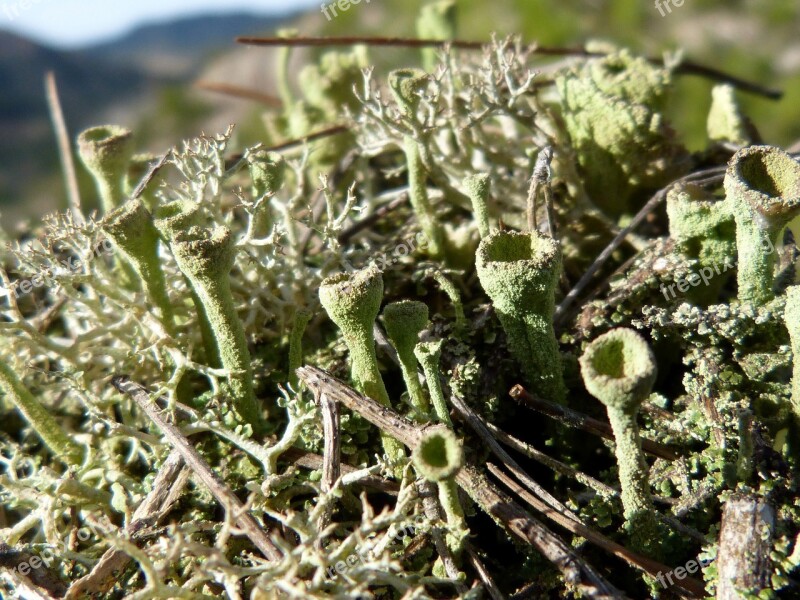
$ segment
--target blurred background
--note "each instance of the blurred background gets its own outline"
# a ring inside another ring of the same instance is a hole
[[[141,0],[111,3],[106,0],[0,0],[0,221],[11,231],[27,219],[38,220],[43,214],[67,205],[43,83],[46,71],[55,72],[70,136],[89,126],[113,122],[134,130],[140,149],[159,154],[185,137],[223,131],[228,123],[237,123],[235,144],[249,144],[266,140],[262,103],[230,97],[198,88],[197,81],[210,81],[243,87],[275,96],[276,50],[238,46],[233,39],[239,35],[270,35],[287,27],[305,35],[365,35],[414,36],[414,20],[424,0],[365,0],[333,15],[320,9],[333,0],[262,0],[218,2],[203,0]],[[681,7],[668,0],[629,0],[457,0],[460,39],[487,41],[492,34],[520,34],[524,40],[549,45],[574,45],[593,39],[608,40],[654,56],[682,49],[688,58],[786,92],[779,102],[740,93],[740,100],[767,142],[788,147],[800,139],[800,3],[796,0],[684,0]],[[694,150],[703,143],[712,82],[694,77],[683,77],[678,80],[671,117]],[[371,60],[387,67],[419,60],[417,52],[377,47],[370,52]],[[295,50],[292,57],[299,70],[317,51]],[[82,174],[82,188],[92,190],[88,177]]]

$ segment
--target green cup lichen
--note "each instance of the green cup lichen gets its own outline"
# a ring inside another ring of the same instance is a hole
[[[255,431],[262,431],[264,425],[254,392],[252,367],[244,328],[238,316],[231,291],[229,274],[232,268],[235,255],[235,243],[230,230],[222,226],[210,229],[195,226],[177,233],[171,243],[171,248],[179,268],[189,281],[192,289],[202,305],[213,333],[217,351],[222,367],[228,371],[227,388],[236,410],[244,421],[251,424]]]
[[[90,128],[84,131],[78,136],[78,148],[80,157],[95,181],[103,210],[106,214],[121,205],[126,197],[126,188],[128,184],[128,168],[134,152],[132,133],[127,129],[118,126],[108,125]]]
[[[417,344],[414,350],[414,354],[422,367],[424,372],[435,414],[438,421],[452,428],[452,423],[439,376],[440,372],[439,366],[441,354],[442,340],[434,342],[421,342]]]
[[[751,146],[736,153],[729,163],[724,182],[728,210],[734,216],[736,224],[736,241],[738,257],[738,297],[740,301],[761,304],[774,298],[773,288],[777,251],[785,228],[792,219],[800,213],[800,164],[784,151],[771,146]]]
[[[253,217],[252,230],[255,237],[260,238],[269,234],[271,226],[269,199],[279,191],[284,184],[286,172],[286,162],[280,154],[263,150],[248,155],[248,163],[252,184],[252,193],[254,200],[259,204]]]
[[[457,7],[455,0],[441,0],[423,6],[417,19],[416,26],[416,32],[419,39],[444,41],[456,39],[457,35],[456,25]],[[423,68],[429,73],[433,73],[439,63],[436,48],[422,48],[422,55]]]
[[[457,555],[461,552],[468,533],[463,511],[458,496],[458,487],[454,478],[464,463],[464,453],[461,443],[452,431],[446,426],[427,427],[423,432],[420,442],[412,454],[412,461],[418,473],[427,480],[437,484],[440,502],[444,510],[449,531],[448,546]]]
[[[381,272],[376,267],[370,267],[357,272],[336,274],[322,281],[319,291],[319,297],[322,305],[331,319],[338,327],[349,350],[351,369],[351,377],[356,387],[360,392],[389,408],[391,403],[378,366],[373,329],[374,324],[379,312],[383,296],[383,281]],[[381,436],[384,450],[391,461],[400,464],[405,458],[405,451],[402,443],[382,431]]]
[[[631,212],[631,198],[640,188],[657,188],[675,179],[689,167],[688,154],[678,142],[663,113],[671,83],[671,70],[652,65],[646,58],[635,56],[626,50],[619,50],[602,57],[592,58],[556,76],[556,84],[561,97],[563,117],[581,169],[585,176],[585,187],[594,203],[610,215],[618,216]]]
[[[160,237],[151,215],[139,198],[128,202],[109,213],[102,222],[102,228],[135,271],[149,297],[157,309],[159,318],[170,335],[174,335],[175,327],[173,311],[159,254]]]
[[[650,394],[657,374],[655,358],[647,342],[636,332],[630,329],[618,328],[600,336],[588,345],[580,359],[581,373],[586,389],[606,407],[614,435],[621,490],[621,495],[627,527],[637,548],[644,551],[657,539],[658,534],[649,481],[649,469],[643,454],[636,417],[640,406]],[[651,547],[649,554],[655,553]]]
[[[691,288],[687,293],[687,297],[694,302],[703,305],[711,304],[719,297],[719,293],[732,272],[728,273],[727,265],[732,264],[736,252],[735,237],[735,223],[726,203],[719,200],[699,186],[688,184],[676,186],[670,189],[667,195],[667,210],[670,236],[675,242],[677,247],[686,257],[697,261],[697,269],[702,273],[711,273],[709,277],[704,277],[703,282],[708,281],[707,285]]]
[[[553,326],[556,287],[561,273],[561,253],[558,243],[551,238],[537,232],[527,234],[511,232],[494,232],[481,241],[476,256],[476,266],[481,285],[491,299],[508,339],[509,350],[520,364],[533,391],[546,399],[560,403],[565,402],[566,388],[563,380],[561,360]]]
[[[429,404],[419,380],[414,350],[419,340],[419,333],[427,327],[429,315],[428,307],[424,303],[416,301],[401,301],[388,304],[383,310],[383,319],[386,332],[397,353],[401,368],[402,375],[408,391],[411,404],[420,418],[426,415],[430,408]]]
[[[9,365],[4,361],[0,360],[0,389],[13,404],[54,455],[68,464],[77,465],[81,463],[83,455],[83,449],[71,439],[68,433],[64,431],[48,410],[32,395]]]
[[[736,100],[734,87],[729,84],[722,84],[714,87],[712,91],[712,102],[707,121],[707,130],[709,139],[713,142],[726,143],[738,146],[746,146],[752,143],[753,137],[748,130],[748,122],[740,110]]]

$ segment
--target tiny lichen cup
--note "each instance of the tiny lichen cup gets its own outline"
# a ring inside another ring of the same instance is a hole
[[[782,232],[792,219],[800,213],[800,164],[787,153],[777,148],[768,146],[752,146],[738,151],[730,161],[724,181],[728,210],[735,217],[738,260],[738,297],[740,301],[761,304],[774,298],[773,285],[775,276],[776,250],[780,245]]]
[[[360,392],[388,407],[391,403],[378,366],[373,328],[380,309],[384,291],[382,273],[375,267],[370,267],[353,273],[341,273],[328,277],[321,283],[319,291],[320,302],[330,318],[337,325],[348,348],[350,357],[352,379]],[[397,440],[382,431],[381,436],[384,450],[390,459],[398,464],[405,460],[404,446]]]
[[[386,332],[397,353],[401,368],[402,375],[408,391],[411,404],[421,418],[429,411],[429,404],[419,380],[416,365],[415,348],[419,340],[419,334],[428,326],[429,311],[427,305],[421,302],[405,300],[388,304],[383,310],[383,319]]]
[[[491,299],[508,339],[509,350],[522,367],[529,383],[541,397],[559,403],[565,402],[566,389],[563,379],[560,353],[553,326],[556,287],[561,273],[561,252],[558,244],[551,238],[539,233],[494,232],[480,242],[476,256],[477,273],[482,286]]]
[[[625,520],[635,546],[644,552],[657,536],[657,524],[653,507],[648,474],[649,470],[642,451],[636,417],[640,406],[650,394],[657,374],[655,358],[647,342],[636,332],[630,329],[618,328],[600,336],[588,345],[580,359],[581,374],[587,391],[605,405],[614,435]]]
[[[108,125],[90,128],[84,131],[78,136],[78,146],[79,154],[84,164],[94,178],[100,198],[103,211],[107,213],[123,203],[128,180],[128,170],[134,151],[132,134],[130,130],[115,125]]]

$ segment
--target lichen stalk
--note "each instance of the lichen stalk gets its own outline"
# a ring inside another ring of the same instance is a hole
[[[412,454],[412,459],[419,474],[427,480],[437,484],[440,502],[444,510],[449,531],[447,538],[449,546],[456,556],[463,550],[463,546],[469,531],[465,521],[464,514],[458,496],[458,487],[455,480],[455,476],[464,464],[464,453],[460,442],[453,432],[447,426],[438,426],[425,429],[419,444]]]
[[[658,538],[657,525],[649,483],[649,469],[643,454],[636,417],[640,406],[651,392],[657,374],[655,358],[648,344],[636,331],[620,328],[608,332],[594,340],[585,350],[580,359],[581,374],[587,390],[605,406],[614,435],[616,456],[621,487],[621,495],[626,523],[634,544],[639,550],[654,554],[657,550],[647,546]]]
[[[429,314],[428,307],[424,303],[416,301],[401,301],[389,304],[384,308],[383,315],[384,325],[388,336],[397,353],[401,368],[401,372],[408,391],[410,403],[420,418],[427,414],[430,409],[430,404],[420,383],[417,371],[417,364],[414,349],[418,342],[419,333],[427,327]]]
[[[235,255],[235,245],[230,230],[225,227],[217,227],[211,230],[199,227],[193,227],[177,233],[171,247],[179,268],[186,276],[204,309],[214,336],[219,357],[223,367],[229,372],[227,387],[236,410],[244,421],[251,424],[256,432],[263,430],[263,422],[254,391],[252,370],[245,332],[237,313],[230,287],[229,275]]]
[[[160,238],[152,218],[140,199],[135,199],[112,211],[104,220],[102,225],[103,229],[135,271],[144,289],[157,309],[159,318],[170,335],[175,335],[174,313],[167,290],[166,281],[159,255]]]
[[[81,464],[83,453],[82,448],[70,438],[44,406],[36,399],[20,380],[16,374],[5,361],[0,360],[0,388],[4,393],[7,399],[11,401],[53,454],[68,464],[77,465]]]
[[[321,303],[330,318],[338,327],[348,348],[350,359],[351,377],[357,389],[362,393],[390,408],[391,403],[378,367],[373,330],[373,326],[378,315],[383,295],[383,279],[380,271],[373,266],[360,271],[334,275],[324,280],[320,286],[319,295]],[[406,455],[402,443],[382,431],[381,436],[384,451],[392,462],[399,464],[405,460]]]
[[[768,146],[751,146],[736,153],[729,163],[724,182],[727,206],[736,223],[736,239],[738,258],[738,298],[741,302],[764,303],[774,298],[773,288],[777,251],[783,231],[790,221],[800,213],[800,164],[782,150]]]
[[[558,344],[553,327],[553,315],[555,307],[555,292],[561,270],[561,253],[558,244],[551,238],[539,233],[494,232],[481,241],[476,256],[476,266],[481,285],[491,299],[507,337],[509,350],[523,368],[527,381],[538,394],[546,399],[561,403],[565,401],[566,393]]]
[[[437,218],[427,192],[427,173],[423,162],[418,140],[413,135],[405,135],[402,143],[406,159],[408,173],[409,197],[412,207],[429,244],[430,253],[434,256],[442,256],[444,249],[444,232]],[[398,69],[389,74],[389,85],[393,95],[403,114],[409,120],[415,120],[420,101],[419,92],[428,83],[428,75],[419,69]]]
[[[490,190],[488,174],[469,175],[463,180],[463,185],[471,202],[473,208],[473,212],[481,238],[487,237],[490,232],[490,227],[488,207],[489,192]]]
[[[439,376],[439,367],[441,352],[442,340],[434,342],[421,342],[417,344],[414,350],[414,354],[422,367],[424,372],[435,414],[438,421],[452,428],[452,423]]]

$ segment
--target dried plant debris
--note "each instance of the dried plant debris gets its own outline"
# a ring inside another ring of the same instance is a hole
[[[267,114],[264,145],[237,148],[233,129],[180,143],[159,160],[134,154],[130,132],[112,124],[79,135],[80,156],[96,181],[102,214],[55,214],[8,242],[1,252],[0,349],[0,578],[5,594],[47,598],[453,598],[698,597],[797,598],[800,417],[800,288],[795,286],[793,220],[800,210],[800,168],[795,157],[770,146],[756,146],[732,85],[714,89],[708,152],[691,155],[667,121],[671,83],[683,73],[680,56],[659,62],[602,44],[554,57],[512,38],[484,45],[423,46],[416,66],[383,73],[369,68],[374,48],[329,52],[281,89],[282,107]],[[420,32],[453,36],[453,3],[445,2],[420,18]],[[734,519],[741,512],[753,515],[751,529]],[[574,287],[589,268],[595,279]]]

